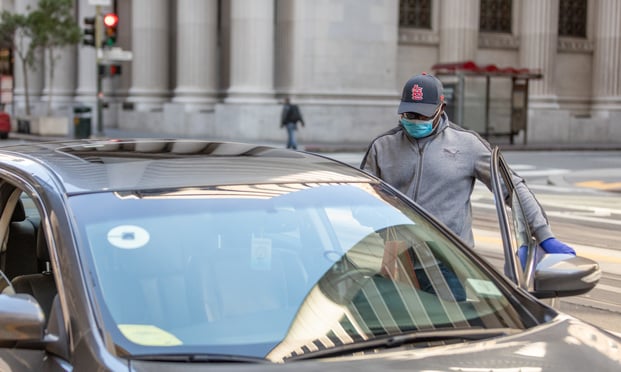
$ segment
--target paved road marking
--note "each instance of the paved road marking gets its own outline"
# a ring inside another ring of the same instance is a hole
[[[621,226],[621,220],[615,220],[607,218],[600,218],[597,216],[609,216],[613,214],[621,214],[621,213],[618,209],[586,207],[564,203],[554,203],[542,198],[538,198],[541,204],[546,208],[550,207],[569,208],[585,212],[590,212],[590,216],[580,212],[554,211],[545,210],[547,215],[562,218],[568,218],[574,220],[589,222],[595,222]],[[495,205],[490,204],[483,202],[478,202],[474,200],[481,200],[481,197],[473,197],[471,203],[473,207],[495,210],[496,209]]]
[[[594,188],[602,190],[614,190],[621,189],[621,182],[604,182],[600,180],[590,180],[592,181],[587,181],[579,182],[575,183],[575,185],[581,187]]]

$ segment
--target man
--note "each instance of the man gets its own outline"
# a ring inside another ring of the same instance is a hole
[[[286,127],[288,136],[287,143],[287,148],[297,150],[297,144],[295,136],[295,133],[297,129],[297,124],[299,121],[303,127],[305,124],[300,111],[297,105],[290,103],[290,98],[286,97],[284,100],[284,103],[281,115],[281,128]]]
[[[400,116],[399,125],[376,138],[372,141],[361,163],[361,168],[377,176],[401,191],[423,207],[463,239],[469,246],[474,247],[474,239],[472,231],[472,215],[470,198],[477,179],[491,189],[490,173],[491,145],[476,133],[451,123],[444,111],[445,106],[442,83],[432,75],[422,74],[410,78],[404,86],[398,112]],[[524,208],[534,237],[545,252],[575,254],[574,250],[554,237],[544,211],[521,177],[513,175],[516,190],[525,200]]]

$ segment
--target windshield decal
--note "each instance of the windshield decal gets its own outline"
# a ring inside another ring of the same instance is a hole
[[[134,343],[147,346],[176,346],[181,345],[184,343],[172,334],[164,330],[153,325],[133,324],[119,324],[118,327],[125,337]]]
[[[268,271],[271,269],[272,255],[272,243],[271,239],[255,237],[253,235],[251,245],[251,268],[254,270],[264,271]]]
[[[120,225],[109,230],[107,236],[108,242],[116,248],[125,249],[135,249],[143,247],[150,241],[150,235],[144,228],[133,225]]]
[[[470,278],[466,281],[472,289],[481,297],[502,297],[502,294],[493,282],[487,280],[483,280],[479,279]]]

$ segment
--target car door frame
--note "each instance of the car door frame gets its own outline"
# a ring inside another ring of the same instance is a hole
[[[490,169],[492,189],[499,221],[500,234],[502,238],[506,269],[505,274],[519,287],[529,292],[537,298],[553,298],[578,295],[586,293],[595,287],[601,278],[602,273],[599,263],[587,258],[568,254],[544,254],[540,257],[536,257],[539,247],[530,230],[523,206],[512,179],[513,173],[502,156],[499,147],[495,147],[492,151]],[[527,250],[525,265],[523,269],[518,256],[518,251],[522,246]],[[511,215],[507,210],[507,203],[511,205]]]

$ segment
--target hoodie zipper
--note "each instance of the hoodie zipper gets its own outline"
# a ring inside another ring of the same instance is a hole
[[[413,200],[418,203],[418,197],[419,189],[422,177],[421,178],[423,167],[423,161],[424,151],[427,145],[437,137],[441,130],[445,130],[443,129],[437,128],[435,132],[431,135],[433,136],[427,140],[421,145],[417,139],[414,139],[410,142],[413,142],[418,150],[419,154],[418,162],[416,171],[415,180],[415,184],[413,192]],[[444,119],[445,113],[441,115],[439,127],[444,123]]]
[[[418,196],[421,179],[423,165],[423,161],[424,151],[428,141],[427,141],[421,146],[417,140],[415,143],[419,153],[415,178],[415,184],[413,196],[413,200],[418,203]]]

